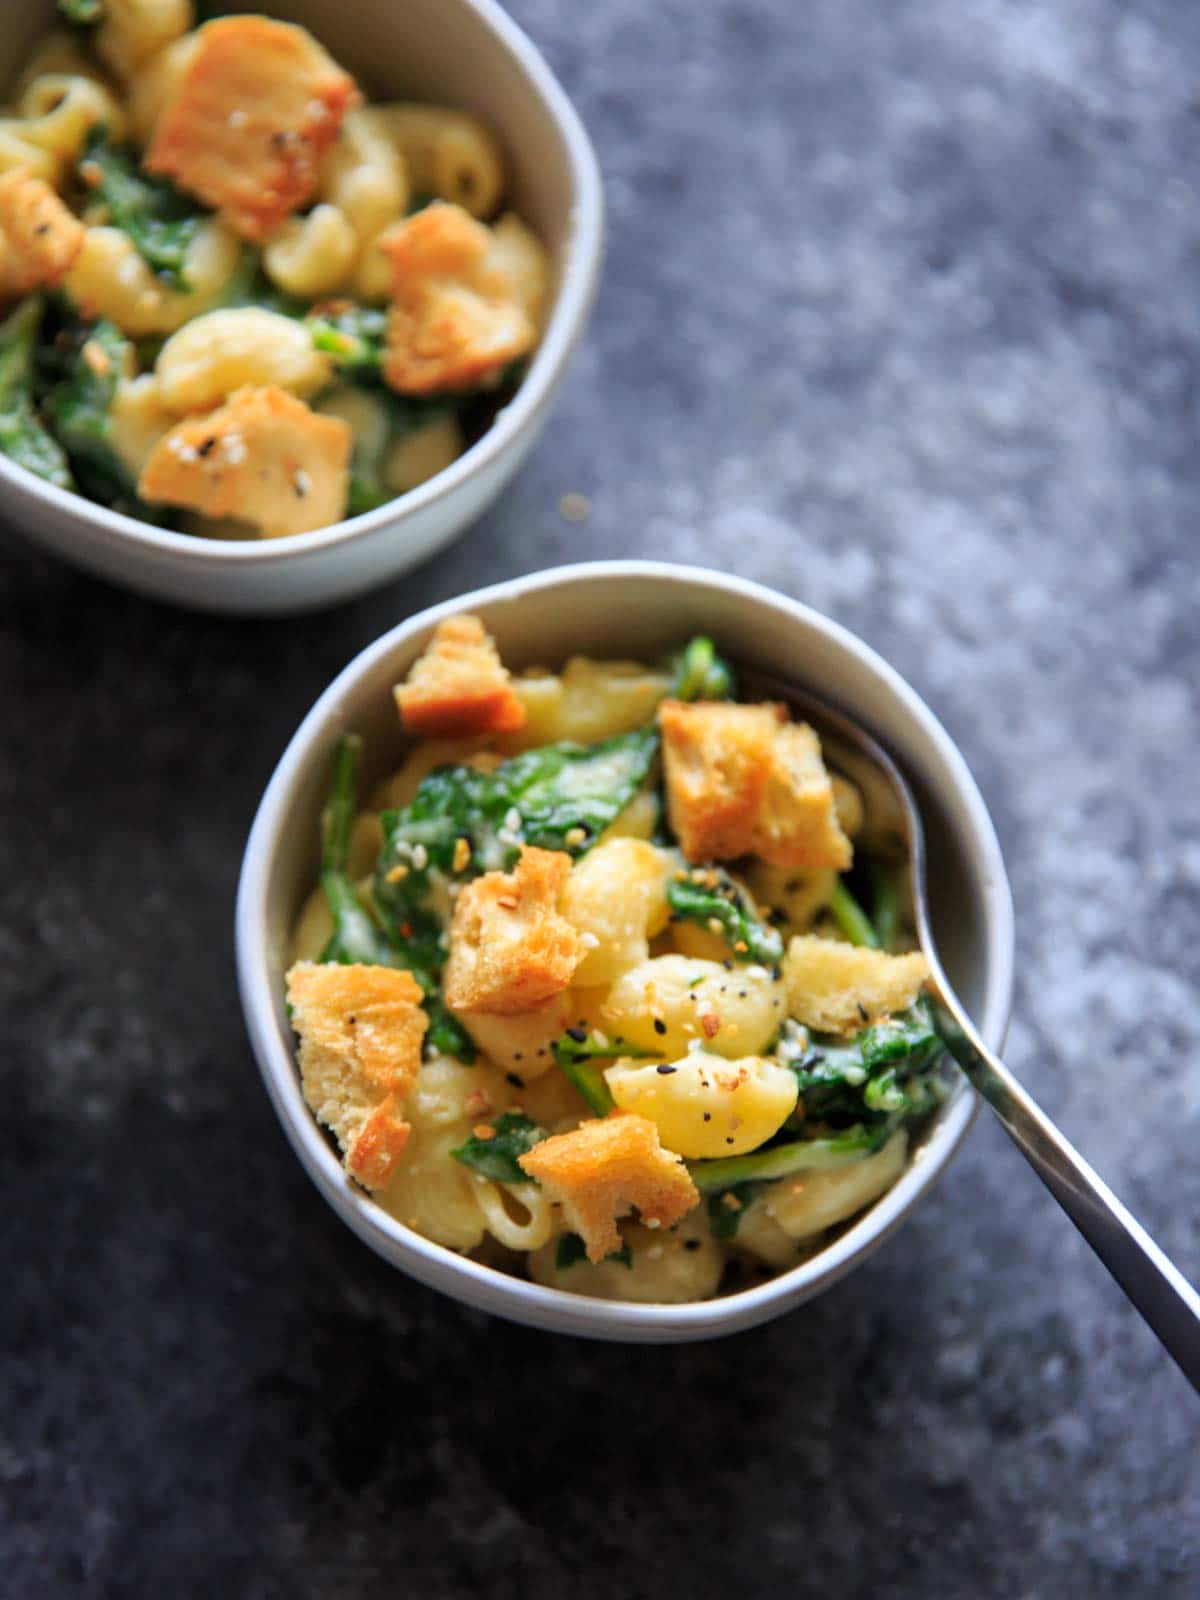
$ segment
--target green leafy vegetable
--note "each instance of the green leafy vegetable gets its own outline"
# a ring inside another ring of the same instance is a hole
[[[895,866],[873,861],[869,868],[873,894],[872,919],[879,941],[880,947],[888,951],[894,951],[900,948],[902,915],[899,872]]]
[[[661,1060],[661,1053],[640,1049],[621,1039],[594,1038],[582,1028],[570,1028],[552,1044],[552,1052],[555,1062],[597,1116],[606,1116],[614,1107],[614,1101],[603,1075],[594,1063],[598,1060],[614,1060],[618,1058]]]
[[[761,1182],[745,1181],[722,1190],[708,1193],[706,1200],[706,1207],[711,1233],[716,1239],[727,1240],[735,1237],[745,1208],[764,1186]]]
[[[33,399],[34,352],[44,313],[44,302],[40,296],[27,296],[0,326],[0,449],[19,465],[61,488],[72,488],[73,484],[65,454],[39,418]]]
[[[334,921],[334,930],[320,957],[323,962],[404,967],[402,953],[379,929],[362,904],[348,871],[350,840],[357,802],[358,771],[363,741],[357,736],[349,733],[340,739],[335,755],[332,792],[321,819],[322,851],[321,884]]]
[[[852,1163],[882,1147],[892,1130],[891,1123],[882,1123],[872,1127],[856,1126],[829,1136],[783,1143],[741,1155],[708,1160],[688,1161],[687,1167],[695,1185],[703,1194],[732,1189],[743,1183],[777,1179],[805,1170],[833,1170]]]
[[[682,878],[672,878],[668,885],[667,897],[672,919],[690,921],[724,937],[737,959],[772,966],[780,962],[783,955],[783,941],[779,931],[759,921],[753,902],[724,868],[714,867],[695,869]]]
[[[386,349],[387,312],[380,308],[343,302],[317,308],[307,319],[315,349],[329,356],[333,364],[345,378],[355,381],[380,382],[382,375],[382,365]]]
[[[58,0],[58,10],[67,22],[74,26],[91,28],[104,20],[107,0]]]
[[[485,1139],[473,1133],[464,1144],[450,1152],[455,1159],[486,1177],[499,1182],[516,1183],[535,1181],[519,1166],[519,1158],[548,1136],[546,1132],[521,1113],[507,1112],[497,1117],[490,1125],[493,1131],[492,1137]]]
[[[382,965],[410,971],[423,989],[429,1024],[425,1039],[425,1053],[440,1052],[469,1063],[474,1060],[475,1046],[462,1026],[445,1007],[440,995],[440,973],[444,958],[436,925],[421,924],[418,930],[407,924],[407,934],[390,926],[380,927],[363,905],[348,870],[350,836],[356,809],[358,774],[362,743],[356,735],[343,735],[336,750],[331,796],[322,817],[322,862],[321,883],[334,920],[334,931],[322,953],[322,962]]]
[[[187,251],[205,219],[190,200],[165,181],[147,176],[138,169],[135,156],[108,143],[105,131],[97,126],[87,135],[79,169],[95,200],[106,206],[109,222],[127,234],[142,258],[163,281],[183,290],[188,288],[184,268]]]
[[[862,947],[880,948],[880,940],[870,921],[847,887],[843,879],[839,878],[830,900],[830,910],[839,929],[852,944]]]
[[[426,776],[408,808],[383,813],[385,844],[377,870],[375,899],[393,917],[407,918],[427,905],[435,876],[462,881],[481,872],[512,866],[523,843],[579,856],[634,798],[652,764],[658,747],[655,733],[646,729],[588,746],[566,743],[550,745],[523,753],[487,773],[468,767],[444,767]]]
[[[699,635],[689,642],[674,663],[674,677],[671,692],[672,698],[683,701],[731,699],[736,689],[734,676],[728,664],[717,654],[712,639]]]
[[[120,380],[135,367],[132,346],[115,324],[102,320],[90,324],[71,314],[65,317],[51,341],[42,341],[37,353],[42,415],[47,427],[67,454],[75,486],[90,499],[143,521],[162,525],[171,522],[169,510],[144,503],[138,496],[134,476],[112,445],[111,409]]]
[[[562,1271],[587,1259],[586,1247],[581,1237],[573,1233],[568,1233],[561,1236],[556,1253],[556,1269]],[[626,1241],[619,1249],[605,1257],[606,1261],[616,1262],[631,1270],[634,1265],[631,1246]]]
[[[907,1119],[925,1113],[941,1093],[931,1074],[943,1059],[943,1048],[925,1001],[919,999],[908,1012],[866,1029],[848,1040],[815,1039],[805,1048],[796,1049],[794,1031],[785,1030],[775,1054],[796,1073],[800,1090],[798,1106],[786,1125],[794,1130],[816,1122],[835,1125],[844,1122],[868,1124],[903,1113]]]

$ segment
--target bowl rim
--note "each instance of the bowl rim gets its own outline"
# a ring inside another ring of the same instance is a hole
[[[220,540],[157,527],[49,483],[0,452],[0,485],[89,526],[89,531],[108,547],[141,546],[145,551],[202,567],[271,565],[341,545],[360,542],[449,498],[472,477],[495,465],[546,412],[571,353],[583,332],[596,294],[603,257],[604,215],[603,183],[594,147],[578,113],[537,46],[495,0],[454,0],[477,16],[497,48],[508,53],[547,109],[564,148],[572,185],[561,277],[549,319],[530,366],[511,400],[498,410],[486,432],[457,459],[426,482],[372,510],[313,531],[266,540]]]
[[[267,893],[275,839],[286,822],[288,804],[327,728],[341,719],[359,680],[385,658],[449,615],[592,579],[622,578],[706,588],[740,596],[817,632],[869,670],[931,739],[950,775],[968,830],[967,845],[979,862],[985,887],[984,924],[990,935],[983,1005],[976,1022],[988,1044],[1001,1047],[1011,1013],[1014,979],[1014,919],[1012,897],[996,832],[976,783],[954,741],[914,689],[873,649],[846,628],[801,602],[752,581],[700,567],[639,559],[566,564],[471,591],[414,613],[360,651],[319,696],[289,742],[264,792],[248,838],[238,887],[235,926],[239,987],[248,1032],[267,1091],[294,1151],[320,1191],[351,1229],[393,1265],[457,1300],[528,1325],[588,1337],[631,1342],[675,1342],[730,1333],[774,1317],[831,1286],[887,1239],[944,1171],[977,1113],[978,1099],[963,1080],[897,1183],[841,1235],[811,1258],[759,1285],[707,1301],[679,1305],[610,1301],[537,1285],[470,1260],[408,1229],[346,1180],[340,1161],[303,1100],[291,1040],[284,1037],[266,934]]]

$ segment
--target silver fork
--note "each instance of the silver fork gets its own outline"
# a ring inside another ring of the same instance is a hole
[[[1195,1388],[1200,1391],[1200,1295],[981,1038],[952,989],[941,966],[931,930],[926,887],[924,832],[912,791],[891,757],[859,725],[819,698],[761,673],[744,671],[741,683],[764,697],[785,701],[818,730],[829,765],[854,780],[863,792],[870,833],[908,863],[915,928],[932,975],[929,988],[935,1024],[946,1047],[975,1089],[996,1113],[1007,1132]]]

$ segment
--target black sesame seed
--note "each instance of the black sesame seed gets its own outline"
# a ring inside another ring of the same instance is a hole
[[[727,1136],[725,1140],[726,1144],[729,1145],[733,1144],[734,1140],[732,1136]]]
[[[772,969],[772,978],[777,981],[782,978],[782,967],[777,964]]]
[[[657,1066],[656,1070],[659,1075],[669,1075],[674,1074],[677,1070],[676,1066],[668,1064],[661,1064]]]
[[[727,971],[733,971],[734,961],[730,958],[724,958],[721,963]]]
[[[684,1249],[691,1252],[698,1250],[701,1246],[701,1240],[692,1238],[684,1241]]]
[[[521,1088],[525,1087],[525,1082],[520,1076],[513,1072],[508,1072],[505,1076],[507,1082],[514,1087]]]
[[[866,1008],[859,1002],[857,1007],[860,1017],[865,1023],[868,1019],[869,1014]]]
[[[703,1112],[703,1120],[707,1122],[711,1121],[711,1113],[707,1112]]]
[[[514,1051],[513,1059],[519,1061],[523,1059],[523,1053],[520,1051]]]
[[[653,1027],[656,1034],[665,1035],[667,1031],[667,1027],[665,1021],[656,1017],[653,1022]]]
[[[571,1027],[566,1030],[567,1036],[577,1043],[581,1044],[585,1042],[587,1037],[586,1030],[582,1027]]]

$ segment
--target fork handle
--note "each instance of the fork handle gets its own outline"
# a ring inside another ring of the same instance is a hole
[[[940,993],[933,995],[935,1022],[941,1038],[971,1083],[997,1114],[1005,1129],[1191,1383],[1200,1392],[1200,1295],[995,1055],[983,1043],[954,997]]]

